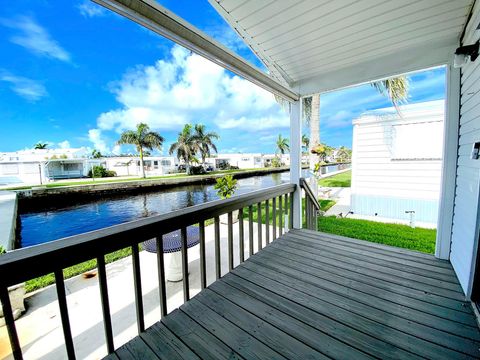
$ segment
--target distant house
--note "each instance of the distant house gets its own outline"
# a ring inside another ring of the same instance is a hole
[[[0,184],[9,184],[22,183],[33,184],[50,180],[58,179],[77,178],[86,176],[90,167],[88,165],[87,153],[85,149],[82,148],[78,149],[30,149],[13,152],[0,153]],[[97,160],[91,160],[97,162]]]
[[[226,165],[235,166],[240,169],[259,168],[264,167],[263,161],[262,154],[258,153],[252,153],[242,154],[236,153],[238,154],[218,154],[217,156],[206,159],[206,163],[210,165],[215,169],[221,169]]]
[[[128,176],[132,175],[139,176],[141,173],[140,161],[139,157],[135,157],[112,157],[104,158],[105,166],[108,170],[114,170],[118,176]],[[144,167],[146,176],[162,175],[172,173],[176,171],[176,167],[177,161],[175,157],[167,157],[153,156],[151,157],[144,157]]]
[[[353,146],[352,169],[351,208],[355,216],[388,218],[398,220],[410,220],[410,211],[414,211],[414,220],[435,225],[437,221],[442,165],[442,143],[444,128],[444,101],[433,101],[401,106],[400,115],[393,108],[381,109],[366,113],[359,118],[353,121]]]

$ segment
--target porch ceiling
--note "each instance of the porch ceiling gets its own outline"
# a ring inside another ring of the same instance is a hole
[[[325,91],[337,88],[449,62],[458,43],[474,0],[305,0],[301,1],[287,0],[276,1],[232,0],[209,0],[212,5],[240,35],[264,63],[275,77],[284,81],[302,94]]]

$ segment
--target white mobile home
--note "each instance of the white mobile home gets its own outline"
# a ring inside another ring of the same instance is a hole
[[[104,158],[106,168],[116,172],[117,176],[139,176],[141,173],[140,158],[131,156],[133,157],[114,157]],[[144,157],[144,167],[146,176],[164,175],[175,172],[177,162],[175,157]]]
[[[259,168],[263,167],[263,163],[262,154],[258,153],[253,153],[249,154],[219,154],[215,157],[207,158],[206,160],[207,164],[211,164],[215,170],[223,168],[226,165],[235,166],[240,169],[244,169]]]
[[[0,154],[0,185],[15,184],[36,184],[56,179],[79,178],[87,176],[89,168],[89,161],[86,157],[86,150],[81,148],[79,149],[30,149],[14,152],[4,153]]]
[[[408,221],[412,213],[415,220],[435,226],[437,220],[441,181],[444,114],[444,100],[401,106],[400,114],[393,108],[381,109],[367,113],[353,121],[353,144],[351,202],[352,210],[355,216],[375,217]]]

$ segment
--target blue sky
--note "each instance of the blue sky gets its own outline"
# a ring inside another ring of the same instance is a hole
[[[146,122],[166,138],[164,154],[184,123],[203,123],[222,136],[217,146],[221,152],[274,152],[274,140],[280,133],[288,137],[288,117],[277,105],[271,95],[244,80],[159,36],[86,0],[19,0],[0,8],[0,77],[0,151],[13,151],[31,147],[38,141],[48,142],[53,147],[81,147],[96,148],[104,152],[132,152],[130,147],[117,148],[115,143],[121,131],[132,128],[140,121]],[[351,146],[352,120],[364,111],[390,106],[389,102],[369,85],[365,85],[321,95],[321,140],[333,146]],[[163,0],[159,2],[248,60],[263,68],[258,60],[206,1],[171,1]],[[409,76],[410,86],[409,102],[444,99],[444,68],[438,68]]]

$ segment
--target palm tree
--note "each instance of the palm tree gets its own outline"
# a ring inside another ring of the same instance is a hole
[[[34,145],[34,149],[46,149],[48,146],[48,144],[46,143],[39,142]]]
[[[319,158],[321,162],[326,162],[328,156],[330,156],[333,152],[334,148],[323,143],[321,143],[311,150],[311,153],[316,154]]]
[[[164,139],[161,135],[156,132],[150,130],[149,126],[144,123],[139,123],[136,127],[136,131],[128,130],[122,133],[119,140],[117,142],[118,145],[129,144],[135,145],[139,154],[140,158],[141,173],[143,178],[145,178],[144,162],[143,158],[144,154],[144,150],[152,150],[155,148],[161,149]]]
[[[289,140],[286,138],[282,137],[281,133],[280,135],[279,133],[276,143],[276,149],[277,147],[276,153],[279,154],[284,154],[289,151]]]
[[[352,150],[349,149],[344,146],[342,146],[337,150],[336,160],[340,162],[347,162],[351,160]]]
[[[213,141],[214,139],[217,140],[219,139],[219,135],[214,132],[205,132],[206,127],[202,124],[196,124],[194,127],[195,132],[193,136],[194,136],[198,149],[200,153],[203,166],[205,163],[205,159],[211,155],[211,149],[217,154],[217,148]]]
[[[301,141],[302,141],[303,146],[302,147],[304,148],[305,152],[307,152],[309,148],[310,139],[309,138],[307,135],[303,134],[302,137]]]
[[[169,150],[169,154],[176,152],[176,158],[185,162],[187,174],[190,174],[190,164],[196,153],[198,149],[199,150],[197,141],[192,131],[192,125],[187,123],[179,134],[176,142],[172,144]]]
[[[91,154],[93,158],[97,159],[102,157],[103,156],[99,150],[93,149],[92,154]]]

